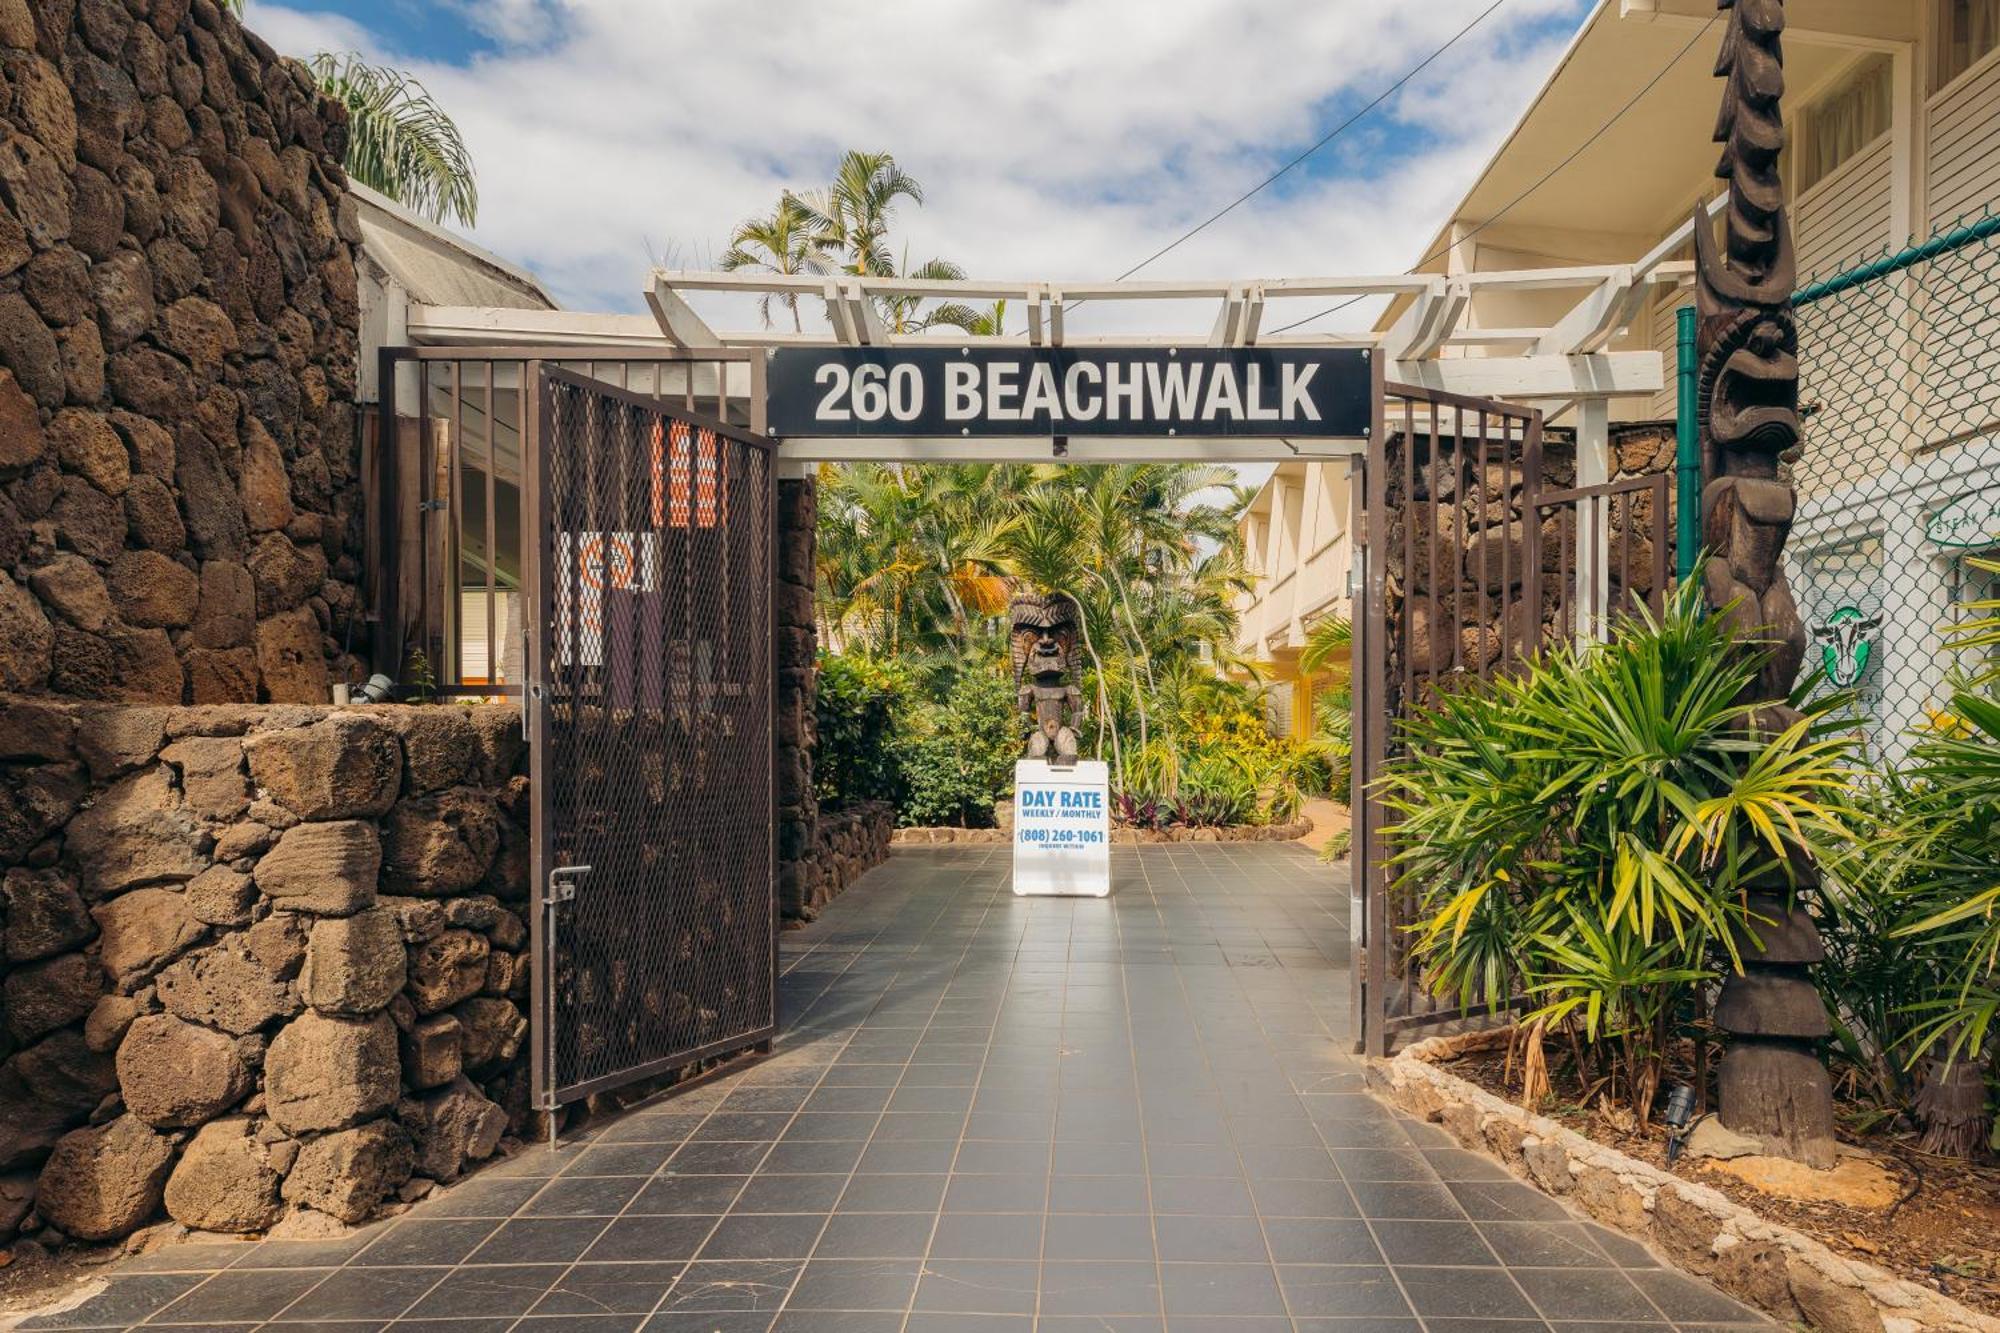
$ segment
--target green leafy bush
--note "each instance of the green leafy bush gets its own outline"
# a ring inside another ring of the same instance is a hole
[[[1869,821],[1820,899],[1820,928],[1830,955],[1818,973],[1840,1048],[1855,1082],[1888,1109],[1909,1109],[1923,1125],[1925,1151],[1967,1157],[1988,1139],[1994,1119],[1983,1070],[2000,1044],[2000,799],[2000,673],[1989,667],[1965,678],[1899,772],[1884,774],[1868,800]],[[1967,604],[1971,617],[1951,634],[1948,648],[1989,649],[2000,643],[2000,600]]]
[[[905,795],[905,780],[898,752],[901,728],[910,707],[911,688],[905,673],[895,664],[857,654],[825,654],[819,658],[815,717],[817,736],[813,773],[817,794],[823,805],[837,807],[867,800],[883,800],[901,805]]]
[[[1246,706],[1184,714],[1176,731],[1125,754],[1123,781],[1114,798],[1114,811],[1121,824],[1146,828],[1253,826],[1288,823],[1296,818],[1306,793],[1325,781],[1323,754],[1313,745],[1273,736],[1262,716]]]
[[[1736,702],[1756,679],[1762,654],[1730,637],[1727,617],[1705,615],[1696,578],[1688,581],[1661,619],[1622,620],[1608,645],[1558,646],[1525,672],[1444,697],[1409,726],[1407,759],[1386,781],[1400,883],[1420,904],[1414,946],[1436,991],[1468,1002],[1526,992],[1541,1002],[1527,1022],[1573,1036],[1581,1082],[1647,1118],[1670,1043],[1698,988],[1714,980],[1750,920],[1743,896],[1751,886],[1785,885],[1791,866],[1839,848],[1850,834],[1844,738],[1815,739],[1808,719],[1767,740],[1744,735],[1752,710]]]
[[[900,819],[907,826],[992,826],[994,805],[1011,793],[1014,763],[1022,752],[1022,732],[1012,687],[1004,675],[992,670],[969,670],[957,677],[942,702],[918,709],[909,735],[898,744],[905,790]]]

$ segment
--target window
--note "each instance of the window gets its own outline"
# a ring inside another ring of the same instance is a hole
[[[1891,58],[1879,54],[1865,58],[1804,109],[1798,123],[1792,147],[1792,171],[1798,192],[1803,193],[1834,173],[1891,128],[1893,93]]]
[[[2000,0],[1937,0],[1937,16],[1931,88],[1934,92],[1963,74],[2000,44]]]

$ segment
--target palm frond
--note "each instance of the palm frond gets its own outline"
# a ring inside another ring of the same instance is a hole
[[[473,160],[454,121],[416,78],[402,71],[371,64],[352,52],[343,54],[319,53],[307,65],[323,94],[345,106],[350,120],[346,165],[349,175],[419,214],[438,222],[454,218],[470,226],[477,222],[478,197]]]

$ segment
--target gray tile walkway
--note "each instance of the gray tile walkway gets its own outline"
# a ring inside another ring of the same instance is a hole
[[[903,849],[807,929],[784,936],[785,1035],[776,1058],[729,1080],[657,1101],[554,1151],[531,1150],[371,1231],[344,1242],[179,1247],[124,1266],[107,1292],[69,1314],[29,1326],[340,1333],[655,1333],[944,1333],[1304,1330],[1349,1333],[1765,1327],[1751,1312],[1508,1178],[1493,1165],[1367,1097],[1346,1047],[1345,892],[1338,876],[1292,845],[1197,844],[1118,851],[1110,901],[1012,899],[1005,848]]]

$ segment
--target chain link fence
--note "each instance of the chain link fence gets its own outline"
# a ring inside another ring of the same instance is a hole
[[[1948,696],[1953,682],[1980,664],[1946,648],[1946,635],[1964,602],[2000,595],[2000,578],[1974,562],[2000,556],[2000,217],[1990,214],[1954,225],[1907,249],[1867,256],[1808,282],[1797,295],[1804,438],[1790,466],[1799,506],[1786,556],[1787,574],[1810,638],[1804,671],[1821,673],[1815,691],[1852,690],[1871,763],[1895,764]]]

